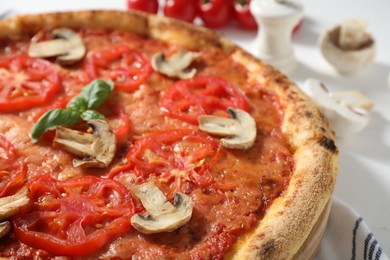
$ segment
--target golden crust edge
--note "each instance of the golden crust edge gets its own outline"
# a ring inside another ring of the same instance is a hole
[[[338,171],[338,151],[334,140],[334,136],[328,122],[319,110],[301,90],[285,76],[273,68],[258,62],[255,58],[243,51],[239,50],[232,56],[238,61],[246,65],[252,72],[253,81],[265,84],[276,92],[280,98],[280,102],[283,107],[284,113],[282,124],[282,129],[288,139],[291,146],[294,151],[295,168],[286,191],[279,198],[275,200],[267,211],[265,216],[258,224],[253,231],[238,242],[233,250],[234,254],[228,254],[228,259],[293,259],[310,233],[312,228],[331,199]],[[283,226],[279,223],[290,223]]]
[[[218,48],[229,54],[237,61],[241,63],[250,70],[253,82],[266,85],[281,97],[280,103],[284,106],[283,131],[286,135],[293,150],[296,166],[288,187],[281,197],[275,200],[269,208],[265,217],[260,221],[251,234],[242,237],[226,257],[236,259],[244,258],[273,259],[286,259],[293,258],[305,240],[322,211],[332,195],[338,170],[338,152],[334,142],[334,137],[326,120],[312,102],[299,90],[297,86],[280,73],[271,67],[265,65],[219,34],[213,31],[163,17],[150,16],[142,13],[105,10],[106,11],[96,11],[81,11],[18,16],[0,22],[0,39],[5,37],[10,38],[20,35],[32,35],[41,29],[51,29],[63,26],[74,28],[85,26],[99,28],[109,28],[132,32],[182,45],[192,49],[199,49],[205,47]],[[315,154],[315,159],[307,163],[306,158],[312,158]],[[288,225],[280,225],[280,223],[291,223]]]

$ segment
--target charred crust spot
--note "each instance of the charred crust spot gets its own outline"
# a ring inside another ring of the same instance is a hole
[[[261,258],[268,259],[273,256],[276,250],[275,243],[275,241],[273,240],[266,242],[261,248],[260,253]]]
[[[306,111],[305,114],[305,115],[307,118],[311,118],[312,117],[312,113],[310,111]]]
[[[324,136],[319,142],[319,144],[325,148],[326,149],[333,153],[336,153],[337,152],[337,148],[335,144],[334,140],[328,138]]]

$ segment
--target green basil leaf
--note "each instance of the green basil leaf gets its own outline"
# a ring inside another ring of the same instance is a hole
[[[42,135],[47,131],[52,128],[56,126],[65,125],[72,125],[76,123],[80,120],[80,115],[78,112],[62,109],[54,109],[45,113],[36,123],[32,128],[30,134],[33,143],[37,142]]]
[[[114,83],[110,80],[108,80],[96,79],[86,86],[82,91],[79,96],[86,100],[87,105],[87,109],[91,109],[95,108],[100,107],[103,103],[110,95],[114,87]]]
[[[93,110],[86,110],[85,112],[81,113],[81,118],[86,121],[93,119],[99,119],[103,120],[106,118],[103,115]]]
[[[87,109],[88,103],[87,105],[87,100],[80,96],[75,96],[77,97],[72,98],[68,104],[67,107],[69,110],[80,112],[80,113],[86,111]]]

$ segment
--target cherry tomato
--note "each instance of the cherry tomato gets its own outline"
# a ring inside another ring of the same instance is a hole
[[[127,5],[128,9],[131,9],[145,12],[155,14],[159,11],[158,10],[159,5],[158,0],[127,0]]]
[[[93,52],[86,58],[85,67],[87,75],[92,79],[101,78],[113,80],[115,84],[115,90],[119,90],[131,92],[137,90],[140,86],[148,77],[152,73],[152,68],[148,59],[140,52],[125,45],[120,45],[118,46]]]
[[[105,179],[91,176],[87,176],[64,181],[56,180],[44,174],[31,181],[28,185],[31,203],[27,209],[13,218],[15,237],[23,243],[38,249],[45,250],[53,255],[72,256],[80,256],[96,252],[116,238],[131,229],[130,218],[136,211],[131,194],[123,185],[111,179]]]
[[[160,102],[160,104],[166,114],[171,117],[176,118],[189,123],[198,124],[198,116],[206,114],[211,114],[229,117],[225,110],[229,107],[238,108],[245,110],[248,110],[248,105],[243,95],[239,90],[224,79],[213,76],[201,76],[190,79],[178,81],[165,92]]]
[[[57,93],[60,87],[60,79],[57,71],[54,65],[47,61],[40,59],[32,58],[25,56],[12,57],[0,58],[0,111],[9,112],[27,109],[45,104],[49,100]]]
[[[163,10],[165,16],[166,16],[182,20],[189,22],[193,21],[197,15],[197,2],[194,0],[166,0]]]
[[[237,0],[235,3],[234,7],[235,17],[238,24],[241,28],[252,30],[257,30],[258,26],[256,21],[252,15],[249,8],[250,0]]]
[[[212,28],[220,28],[226,26],[230,22],[232,15],[232,8],[230,0],[200,0],[199,5],[199,14],[205,26]]]
[[[296,33],[301,27],[303,23],[303,19],[301,19],[298,24],[294,27],[293,32],[294,33]]]

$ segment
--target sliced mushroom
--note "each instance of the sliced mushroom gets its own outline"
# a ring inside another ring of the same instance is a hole
[[[359,70],[369,65],[375,59],[376,49],[375,41],[369,33],[365,31],[366,23],[360,20],[345,20],[343,23],[325,31],[321,36],[319,42],[321,52],[326,60],[341,74],[350,74]]]
[[[161,73],[170,77],[176,77],[181,79],[185,79],[192,78],[196,74],[197,70],[194,68],[190,69],[188,68],[193,61],[201,55],[197,52],[193,52],[182,49],[174,54],[167,60],[165,56],[162,52],[157,53],[153,55],[151,64],[154,70],[158,71]]]
[[[53,40],[44,41],[40,42],[32,43],[30,45],[28,54],[31,57],[45,58],[56,57],[58,62],[65,65],[74,63],[82,59],[86,52],[86,48],[83,41],[79,35],[75,32],[67,28],[59,28],[52,31]]]
[[[114,157],[116,148],[116,138],[114,133],[110,129],[108,124],[104,120],[92,119],[86,123],[92,128],[93,134],[70,129],[60,126],[56,127],[56,133],[55,138],[53,141],[53,147],[58,147],[78,156],[83,157],[81,160],[77,159],[73,159],[73,167],[82,167],[86,168],[89,167],[106,168],[111,162]]]
[[[370,99],[367,98],[361,91],[355,90],[351,90],[347,91],[335,91],[330,94],[337,100],[346,104],[351,107],[356,107],[368,110],[370,110],[373,108],[373,104]]]
[[[28,191],[29,190],[25,189],[13,195],[5,197],[0,198],[0,221],[4,220],[5,219],[18,213],[21,208],[25,206],[29,203]]]
[[[362,107],[358,106],[359,102],[352,101],[345,98],[341,98],[345,94],[339,95],[333,95],[320,81],[313,79],[308,79],[302,88],[303,91],[313,99],[313,101],[317,104],[324,114],[329,120],[333,129],[335,132],[337,137],[341,137],[359,132],[368,124],[369,118],[367,113],[368,111]],[[365,104],[367,100],[362,103]]]
[[[234,149],[247,149],[253,146],[256,138],[257,132],[256,124],[254,119],[245,111],[238,109],[228,108],[227,111],[230,115],[232,119],[208,115],[203,115],[198,118],[199,125],[199,129],[204,132],[220,136],[225,136],[221,140],[222,145],[227,148]]]
[[[141,201],[148,214],[144,216],[140,214],[136,214],[131,218],[131,222],[135,229],[145,234],[150,234],[164,232],[171,232],[179,228],[188,222],[192,216],[193,204],[190,197],[182,193],[175,193],[173,201],[173,205],[169,202],[163,193],[152,183],[146,183],[142,185],[137,186],[132,189],[133,194],[138,197]]]
[[[0,222],[0,238],[4,236],[10,231],[11,227],[10,223],[7,221],[3,222]]]

